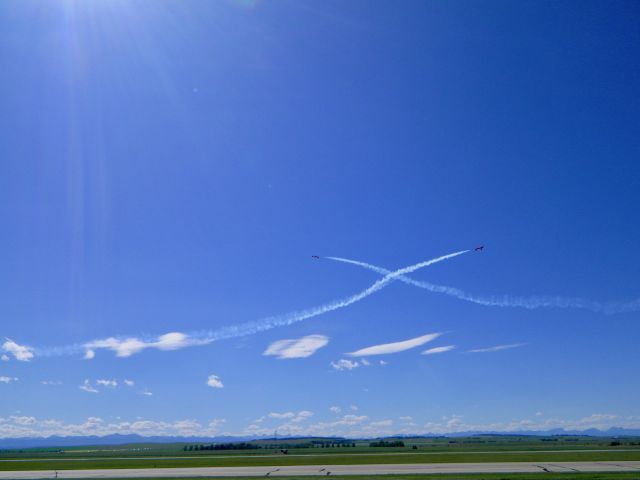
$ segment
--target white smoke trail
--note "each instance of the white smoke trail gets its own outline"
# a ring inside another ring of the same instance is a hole
[[[278,327],[286,326],[342,308],[346,307],[360,301],[385,287],[399,277],[442,261],[450,259],[468,252],[468,250],[463,250],[419,263],[393,271],[387,271],[383,277],[364,290],[349,297],[307,309],[269,317],[243,324],[224,327],[216,330],[186,334],[182,340],[183,346],[204,345],[220,340],[252,335]],[[113,350],[120,356],[128,356],[150,347],[155,347],[165,335],[155,338],[148,338],[141,340],[134,338],[113,338],[68,346],[39,349],[35,350],[37,356],[55,356],[75,354],[98,348],[105,348]]]
[[[523,296],[501,295],[483,296],[468,293],[458,288],[433,284],[427,282],[415,280],[402,274],[393,279],[436,293],[440,293],[466,301],[486,306],[509,307],[516,307],[528,309],[547,308],[571,308],[588,310],[599,313],[612,314],[640,311],[640,299],[628,302],[608,302],[604,303],[580,298],[569,298],[558,296]],[[371,270],[379,274],[388,275],[391,271],[381,267],[364,262],[338,257],[323,257],[331,260],[354,265]]]
[[[289,325],[351,305],[382,289],[397,278],[420,269],[442,261],[450,259],[468,252],[468,250],[464,250],[419,263],[393,271],[387,271],[383,277],[366,289],[347,298],[333,301],[327,304],[300,311],[292,312],[287,314],[269,317],[235,326],[230,326],[214,331],[205,333],[205,339],[211,342],[218,340],[254,334],[262,331],[269,330],[276,327]]]

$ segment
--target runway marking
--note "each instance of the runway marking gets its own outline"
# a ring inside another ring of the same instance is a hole
[[[574,468],[561,465],[553,464],[548,464],[554,467],[566,469],[576,472],[580,472],[580,470]]]

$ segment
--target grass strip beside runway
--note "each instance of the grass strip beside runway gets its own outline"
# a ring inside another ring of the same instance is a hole
[[[587,451],[573,452],[541,452],[519,453],[495,452],[480,454],[471,454],[462,452],[458,454],[431,454],[409,453],[402,455],[343,455],[295,456],[277,455],[254,458],[250,457],[232,458],[217,458],[213,456],[197,458],[138,459],[134,460],[121,458],[115,459],[89,457],[85,460],[65,460],[64,458],[14,462],[0,460],[0,471],[65,470],[111,469],[130,468],[177,468],[200,467],[241,467],[264,466],[339,465],[432,463],[518,462],[553,462],[576,461],[640,461],[640,451],[630,451],[592,452]],[[640,473],[636,478],[640,479]]]

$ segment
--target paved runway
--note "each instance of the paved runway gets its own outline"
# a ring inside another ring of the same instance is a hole
[[[345,465],[332,465],[320,466],[316,465],[269,467],[217,467],[183,468],[129,469],[69,470],[59,470],[56,478],[63,479],[133,478],[166,477],[235,477],[258,476],[304,476],[355,475],[454,473],[511,473],[548,472],[611,472],[638,471],[640,477],[640,461],[600,461],[596,462],[557,462],[551,463],[529,462],[473,463],[395,464]],[[0,471],[0,479],[47,479],[55,478],[55,471]]]

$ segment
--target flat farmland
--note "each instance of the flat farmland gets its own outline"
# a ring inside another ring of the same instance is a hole
[[[252,442],[253,448],[242,450],[193,450],[194,445],[184,444],[136,444],[105,447],[101,446],[59,449],[31,449],[19,451],[11,450],[0,452],[0,471],[71,470],[101,469],[217,467],[301,466],[306,465],[344,465],[501,462],[541,462],[640,461],[640,443],[634,439],[619,440],[587,437],[556,437],[552,438],[484,436],[455,439],[404,439],[405,447],[370,447],[368,441],[355,441],[347,446],[332,446],[320,447],[308,440],[280,441],[278,445],[264,441]]]

